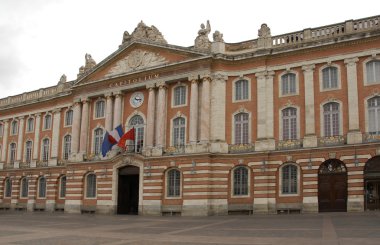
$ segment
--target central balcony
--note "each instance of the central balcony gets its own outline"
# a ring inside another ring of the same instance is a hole
[[[278,141],[277,146],[277,150],[282,150],[297,149],[302,147],[302,141],[299,139],[291,139],[287,140],[282,140]]]
[[[344,145],[345,143],[345,137],[341,135],[336,135],[338,136],[332,136],[322,137],[318,139],[318,146],[329,146]]]
[[[228,146],[228,152],[231,153],[241,153],[254,152],[255,150],[255,145],[253,144],[232,144]]]

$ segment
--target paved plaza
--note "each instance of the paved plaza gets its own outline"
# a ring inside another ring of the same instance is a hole
[[[357,244],[363,245],[368,244],[380,244],[380,212],[352,213],[329,213],[308,215],[304,214],[278,215],[227,216],[201,217],[155,217],[133,216],[79,215],[39,212],[33,213],[0,211],[0,244],[27,245],[45,245],[49,244],[60,245],[89,245],[96,244],[119,245],[135,244],[180,245],[232,244],[236,245],[245,244],[258,244],[262,245],[271,244],[342,244],[346,245]]]

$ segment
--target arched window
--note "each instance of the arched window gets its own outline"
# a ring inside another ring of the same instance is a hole
[[[379,135],[380,133],[380,99],[379,95],[368,100],[368,130],[370,134]]]
[[[297,166],[296,166],[292,164],[288,164],[281,168],[282,174],[282,194],[297,194],[298,190],[298,170]]]
[[[340,121],[339,117],[340,117],[339,113],[340,113],[339,107],[339,103],[333,102],[329,102],[331,103],[328,103],[323,106],[324,130],[324,136],[326,137],[333,136],[337,136],[341,133],[339,133]]]
[[[94,153],[96,156],[100,156],[102,151],[101,151],[103,140],[103,129],[99,128],[97,128],[94,133]]]
[[[236,82],[235,83],[235,101],[243,100],[247,100],[249,97],[249,91],[248,80],[240,80]]]
[[[173,146],[176,147],[183,147],[185,144],[185,119],[181,117],[180,117],[173,119]]]
[[[172,169],[167,172],[167,196],[170,197],[179,197],[181,193],[180,191],[181,181],[181,174],[179,170],[175,169]]]
[[[67,135],[64,137],[63,148],[63,158],[64,160],[68,160],[69,157],[71,152],[71,135]]]
[[[238,167],[233,170],[233,195],[236,196],[243,196],[248,195],[248,169],[245,167],[241,167]]]
[[[4,196],[9,198],[10,196],[11,198],[12,190],[12,182],[10,178],[7,178],[5,181],[5,187]]]
[[[27,132],[33,132],[34,128],[34,118],[29,118],[27,121]]]
[[[178,86],[174,88],[174,106],[183,105],[187,104],[186,103],[186,86]]]
[[[12,120],[11,129],[11,133],[12,135],[16,135],[18,131],[18,122],[14,120],[13,122]]]
[[[136,115],[132,117],[129,122],[129,128],[134,128],[135,130],[135,138],[134,145],[131,149],[135,152],[141,152],[143,147],[144,135],[144,127],[145,127],[143,118],[139,115]]]
[[[282,95],[295,94],[296,92],[296,75],[293,73],[288,73],[286,74],[281,76],[281,83],[282,91]]]
[[[89,198],[95,198],[96,196],[96,175],[91,173],[92,174],[88,174],[86,178],[86,197]]]
[[[338,68],[330,66],[330,67],[323,68],[322,73],[323,89],[329,89],[338,88]]]
[[[235,144],[245,144],[249,143],[249,114],[247,113],[239,113],[234,116],[234,122]]]
[[[66,176],[62,176],[59,181],[59,197],[61,198],[65,198],[66,194]]]
[[[50,142],[49,139],[45,138],[44,140],[43,138],[42,145],[42,160],[43,162],[47,162],[49,159]]]
[[[290,107],[282,110],[282,134],[283,140],[290,140],[297,139],[297,109],[295,108]]]
[[[15,162],[16,156],[16,143],[11,143],[10,146],[10,156],[9,154],[10,158],[8,159],[10,159],[10,163],[13,164]]]
[[[44,120],[44,129],[51,129],[51,124],[52,118],[50,114],[46,114],[48,115],[45,115]]]
[[[104,100],[100,100],[96,102],[95,107],[95,118],[101,118],[105,116],[105,102]]]
[[[20,194],[21,198],[26,198],[28,197],[29,183],[28,179],[29,178],[25,177],[21,179],[21,187]]]
[[[38,197],[41,198],[46,198],[46,178],[44,177],[40,177],[38,181]]]
[[[26,140],[25,147],[25,162],[29,164],[30,162],[31,164],[32,156],[32,141],[28,140],[27,142]]]
[[[366,65],[366,74],[367,82],[368,84],[379,83],[380,81],[380,61],[378,60],[372,60],[374,61],[367,62]]]
[[[73,122],[73,110],[70,109],[66,111],[65,118],[65,126],[71,126]]]

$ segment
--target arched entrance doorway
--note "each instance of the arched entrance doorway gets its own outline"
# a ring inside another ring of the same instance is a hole
[[[365,192],[365,209],[368,210],[380,210],[380,156],[375,156],[367,161],[364,170]]]
[[[120,168],[118,172],[119,172],[118,177],[118,192],[117,213],[120,214],[138,214],[139,190],[139,168],[134,166],[125,166],[127,167]]]
[[[320,212],[347,212],[347,171],[345,166],[343,162],[337,159],[330,159],[321,164],[318,173],[318,203]]]

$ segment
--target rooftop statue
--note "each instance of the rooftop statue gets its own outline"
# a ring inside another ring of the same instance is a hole
[[[224,42],[223,35],[223,34],[218,31],[215,31],[213,34],[213,41],[216,42]]]
[[[66,82],[67,80],[67,78],[65,74],[63,74],[60,78],[59,82],[58,83],[58,84],[62,84]]]
[[[79,77],[83,75],[95,66],[96,64],[95,60],[92,58],[91,54],[87,54],[86,52],[85,57],[85,65],[80,67],[79,70],[78,77]]]
[[[264,23],[260,26],[262,27],[258,30],[258,34],[259,38],[264,38],[271,37],[271,34],[270,29],[267,25],[267,24]]]
[[[202,28],[198,31],[198,35],[196,39],[195,40],[194,48],[196,49],[205,50],[209,50],[211,45],[211,43],[208,37],[208,35],[211,31],[211,28],[209,20],[207,20],[207,26],[205,27],[206,26],[202,23],[200,27]]]
[[[146,25],[142,20],[135,29],[131,35],[128,31],[124,31],[122,44],[132,41],[136,40],[140,40],[154,42],[165,44],[167,43],[160,31],[153,25],[150,27]]]

